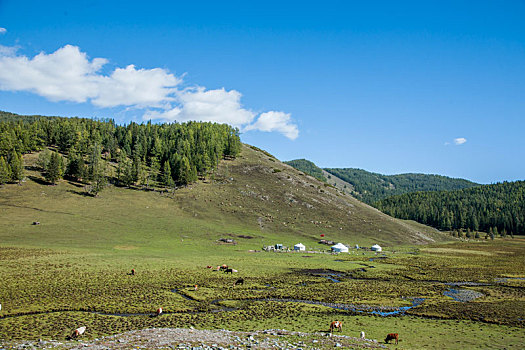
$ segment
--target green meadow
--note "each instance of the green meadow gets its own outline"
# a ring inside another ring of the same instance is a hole
[[[444,241],[448,236],[422,225],[393,219],[259,152],[245,147],[238,160],[223,162],[213,178],[173,192],[149,189],[109,187],[97,197],[84,196],[83,184],[64,181],[55,186],[43,185],[37,172],[30,169],[32,154],[27,158],[28,180],[21,185],[6,185],[0,191],[0,338],[4,342],[33,339],[63,339],[76,327],[86,325],[85,339],[91,339],[130,330],[154,327],[173,327],[241,330],[283,329],[306,332],[327,331],[330,321],[341,320],[344,326],[342,334],[356,337],[364,330],[367,338],[383,341],[387,333],[399,333],[401,342],[387,347],[403,349],[440,348],[455,349],[522,348],[525,337],[525,240],[519,238],[488,241]],[[322,233],[329,240],[367,247],[378,242],[385,250],[378,254],[362,249],[336,255],[329,253],[329,246],[317,243]],[[301,241],[310,252],[265,252],[261,247],[278,243],[290,247]],[[476,295],[470,301],[457,301],[444,294],[452,289],[462,290],[465,296]],[[232,274],[215,271],[215,267],[225,264],[239,271]],[[221,243],[220,238],[234,239],[236,244]],[[158,307],[163,307],[164,315],[152,316]],[[245,284],[233,286],[241,276]],[[392,316],[380,316],[379,312],[393,312]]]

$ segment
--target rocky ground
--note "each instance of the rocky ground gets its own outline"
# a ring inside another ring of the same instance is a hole
[[[189,349],[194,350],[227,349],[325,349],[337,347],[370,349],[385,348],[385,345],[380,344],[375,340],[357,338],[341,335],[332,335],[325,333],[312,333],[292,332],[284,330],[269,330],[250,332],[236,332],[225,330],[205,330],[174,328],[156,328],[152,329],[137,330],[93,340],[78,340],[68,341],[42,340],[29,342],[0,344],[0,349],[92,349],[96,350],[111,349]]]

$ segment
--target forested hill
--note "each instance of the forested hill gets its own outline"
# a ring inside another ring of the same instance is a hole
[[[420,192],[391,197],[375,203],[376,207],[385,213],[398,218],[414,220],[443,230],[462,229],[478,230],[495,234],[525,234],[525,181],[518,181],[478,186],[473,188],[453,191],[425,192]]]
[[[312,162],[308,160],[304,159],[295,159],[297,160],[285,161],[284,163],[289,165],[300,171],[301,171],[316,178],[321,181],[326,182],[327,180],[323,173],[322,169],[318,167]]]
[[[369,172],[361,169],[351,168],[325,168],[324,170],[337,177],[353,185],[354,189],[353,195],[364,202],[370,204],[391,196],[420,191],[446,191],[462,189],[477,186],[478,184],[464,179],[460,179],[437,175],[420,174],[412,173],[393,175],[385,175]]]
[[[113,120],[97,120],[82,118],[49,117],[37,116],[22,116],[6,112],[0,112],[0,183],[22,181],[24,169],[22,154],[45,149],[39,160],[39,164],[49,182],[54,183],[64,175],[74,179],[100,184],[111,179],[122,185],[147,184],[157,182],[167,187],[194,182],[199,175],[205,175],[217,166],[220,159],[227,157],[234,157],[240,152],[241,146],[238,130],[225,124],[198,122],[163,124],[154,124],[150,122],[143,124],[116,125]],[[50,152],[47,147],[57,151]]]

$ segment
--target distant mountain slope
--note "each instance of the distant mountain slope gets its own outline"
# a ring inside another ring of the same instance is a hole
[[[298,170],[299,170],[324,182],[328,181],[327,180],[322,169],[318,167],[312,162],[308,160],[304,159],[296,159],[289,161],[284,161],[284,163],[289,165],[293,167]]]
[[[447,176],[409,173],[408,174],[390,175],[385,175],[369,172],[361,169],[351,168],[326,168],[325,170],[331,174],[351,184],[354,189],[353,194],[359,199],[366,203],[371,204],[382,199],[395,195],[400,195],[406,193],[421,191],[445,191],[463,189],[479,185],[468,180],[445,177]]]
[[[479,230],[487,232],[514,234],[525,234],[525,181],[518,181],[479,186],[467,189],[452,191],[426,192],[419,192],[390,197],[376,203],[377,208],[390,215],[400,218],[413,220],[442,229],[464,229]]]
[[[377,243],[384,245],[425,243],[443,240],[448,238],[433,228],[392,218],[344,193],[275,159],[271,154],[252,146],[239,144],[238,157],[212,155],[208,160],[213,166],[187,185],[174,186],[165,184],[155,176],[159,171],[149,154],[156,142],[154,137],[140,147],[140,139],[152,132],[177,131],[184,137],[187,128],[210,128],[216,140],[223,140],[225,147],[232,140],[220,137],[221,133],[234,131],[228,126],[195,123],[161,125],[131,124],[128,131],[110,121],[96,121],[74,118],[46,117],[28,118],[31,125],[16,122],[24,117],[5,115],[7,122],[0,122],[1,149],[11,155],[10,146],[21,151],[25,168],[18,185],[11,181],[0,187],[0,242],[4,244],[41,247],[74,247],[141,246],[159,249],[168,249],[183,242],[192,248],[202,244],[216,246],[218,238],[231,237],[240,238],[239,247],[246,249],[260,249],[264,243],[282,243],[289,246],[299,242],[316,248],[321,233],[328,239],[349,244],[367,245]],[[96,183],[88,174],[82,177],[69,176],[66,181],[56,177],[53,182],[43,178],[50,172],[50,162],[43,168],[42,157],[48,149],[64,149],[59,155],[52,150],[53,157],[61,157],[69,170],[73,160],[84,160],[86,168],[98,161],[103,163],[105,171],[95,174],[108,180],[100,182],[103,189],[97,196],[90,196],[86,191]],[[176,142],[162,142],[160,158],[185,147],[192,159],[199,160],[199,145],[203,135],[194,132],[195,138],[189,138],[178,149]],[[131,173],[135,159],[138,163],[142,159],[140,170],[145,178],[124,183],[118,180],[121,161],[125,166],[120,175]],[[132,159],[100,154],[88,144],[103,134],[102,147],[112,154],[124,154],[123,148],[129,147]],[[77,127],[81,131],[90,126],[91,133],[80,133],[84,139],[76,140],[75,154],[67,144],[69,132]],[[31,223],[37,221],[41,223],[35,236],[35,227]],[[78,153],[83,147],[91,153]],[[38,138],[25,137],[37,132]],[[121,140],[119,130],[123,131]]]

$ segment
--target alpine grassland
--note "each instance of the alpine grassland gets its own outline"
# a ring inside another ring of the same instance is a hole
[[[240,330],[282,329],[305,332],[327,332],[330,321],[339,320],[344,324],[342,334],[357,337],[362,330],[368,338],[382,342],[387,333],[399,333],[401,342],[387,347],[403,349],[441,348],[451,349],[522,348],[525,337],[525,241],[522,237],[468,240],[460,240],[421,224],[392,218],[342,192],[279,161],[266,152],[243,145],[237,158],[221,160],[214,170],[196,182],[175,189],[156,186],[124,186],[108,185],[96,196],[87,194],[85,183],[60,179],[54,186],[45,181],[37,166],[39,152],[24,155],[25,181],[3,185],[0,191],[0,346],[30,339],[64,339],[78,326],[87,326],[83,339],[92,339],[136,329],[166,327]],[[329,245],[320,244],[321,235],[327,240],[343,243],[350,247],[349,253],[331,254]],[[296,243],[304,243],[306,251],[270,250],[262,248],[279,244],[292,249]],[[230,273],[216,270],[223,264],[238,271]],[[369,246],[378,243],[384,248],[382,252],[370,251]],[[333,343],[320,343],[315,348],[333,347]],[[160,306],[164,312],[159,316],[153,315]],[[241,277],[244,283],[234,285]]]

